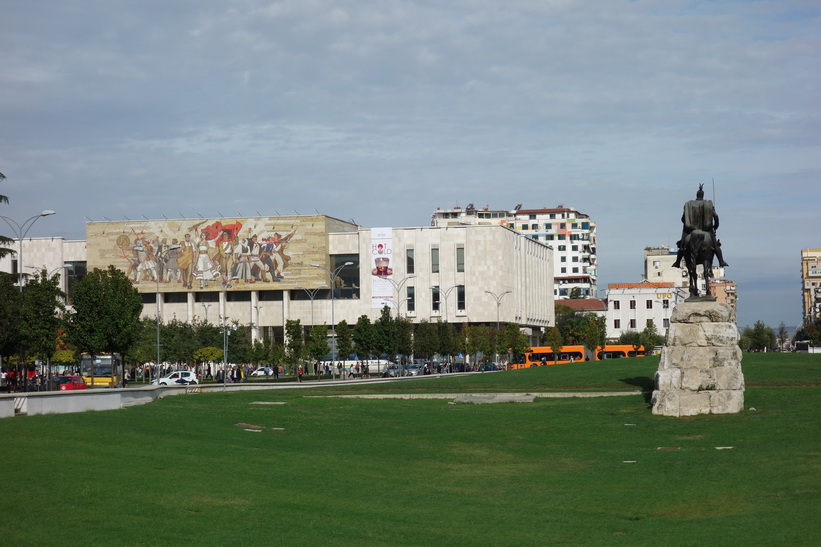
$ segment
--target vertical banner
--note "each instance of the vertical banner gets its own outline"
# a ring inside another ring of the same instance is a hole
[[[370,261],[372,285],[372,309],[381,309],[385,306],[394,307],[391,301],[394,297],[393,291],[394,287],[392,282],[393,272],[392,228],[371,228],[371,257]]]

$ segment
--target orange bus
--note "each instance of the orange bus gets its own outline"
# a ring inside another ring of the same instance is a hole
[[[612,344],[599,347],[596,356],[596,360],[603,360],[632,357],[641,357],[647,355],[643,346],[638,346],[638,348],[630,344],[624,345]]]
[[[593,360],[593,357],[584,345],[570,345],[568,346],[562,346],[559,354],[554,354],[553,348],[544,346],[541,347],[537,346],[531,347],[529,351],[520,356],[515,362],[511,364],[510,369],[516,369],[527,368],[537,366],[561,364],[584,361]]]

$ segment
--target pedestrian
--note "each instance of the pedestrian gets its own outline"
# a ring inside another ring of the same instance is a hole
[[[303,374],[303,368],[301,364],[298,368],[298,382],[302,382]]]

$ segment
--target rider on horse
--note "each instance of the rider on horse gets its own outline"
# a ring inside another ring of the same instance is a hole
[[[677,242],[678,252],[674,267],[681,268],[681,261],[690,234],[695,230],[701,230],[710,234],[714,242],[713,249],[715,255],[718,259],[720,267],[727,267],[728,265],[723,258],[720,241],[716,237],[715,231],[719,226],[719,219],[711,200],[704,200],[703,184],[699,184],[696,199],[688,201],[684,206],[684,211],[682,216],[683,230],[681,239]]]

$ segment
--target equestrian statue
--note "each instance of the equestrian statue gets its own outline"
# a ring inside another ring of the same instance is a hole
[[[718,258],[720,267],[728,267],[723,258],[720,241],[716,238],[716,231],[719,226],[719,219],[711,200],[704,200],[703,184],[700,184],[695,200],[690,200],[685,203],[682,217],[683,229],[681,239],[677,242],[678,252],[674,267],[681,268],[681,260],[684,259],[689,276],[689,289],[691,298],[699,298],[697,266],[702,266],[706,288],[705,297],[709,297],[713,258]]]

